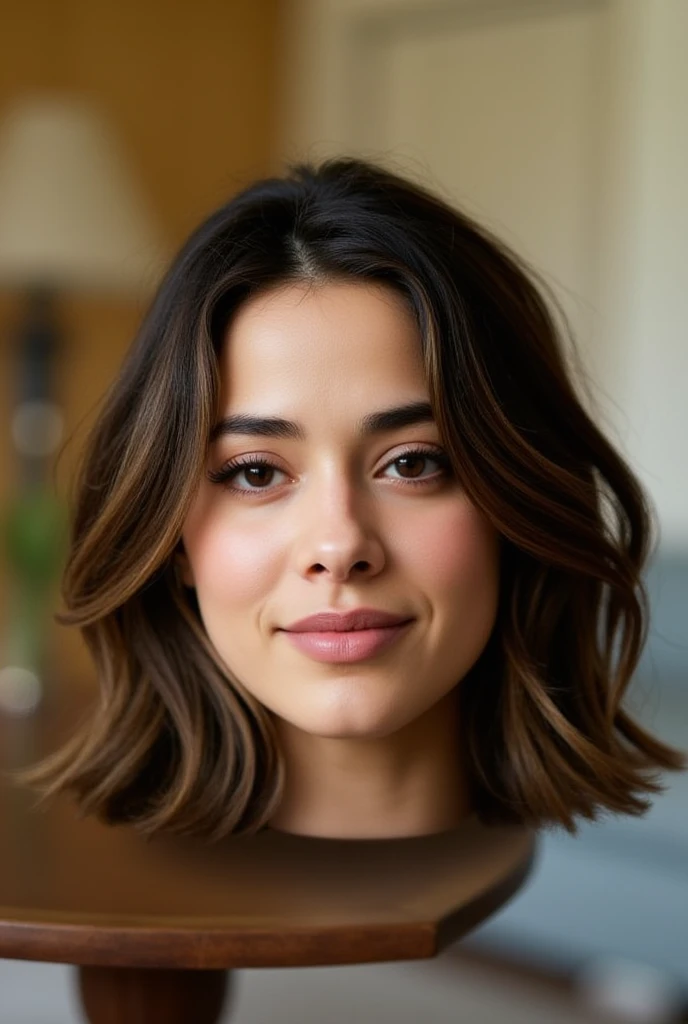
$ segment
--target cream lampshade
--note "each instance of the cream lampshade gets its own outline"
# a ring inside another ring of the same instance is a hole
[[[36,284],[54,289],[139,293],[156,285],[166,256],[162,241],[138,186],[117,141],[100,112],[85,99],[47,95],[23,98],[15,103],[0,124],[0,287],[26,288]]]

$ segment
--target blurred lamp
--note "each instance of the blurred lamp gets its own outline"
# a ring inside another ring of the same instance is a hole
[[[49,595],[61,560],[64,514],[47,483],[48,462],[61,440],[63,416],[53,394],[53,372],[61,338],[54,307],[60,292],[142,297],[157,284],[166,255],[143,196],[108,125],[96,108],[83,99],[49,95],[24,98],[16,102],[0,123],[0,289],[21,292],[27,306],[19,333],[15,404],[9,427],[20,469],[18,492],[2,512],[2,530],[11,580],[7,622],[0,636],[0,709],[33,709],[36,705],[36,679],[42,680]]]
[[[19,100],[0,123],[0,286],[14,288],[42,288],[137,293],[154,285],[164,259],[163,247],[142,194],[115,139],[102,115],[85,100],[46,96]]]

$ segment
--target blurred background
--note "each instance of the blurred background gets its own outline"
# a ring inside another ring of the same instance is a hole
[[[584,398],[647,486],[657,509],[661,538],[647,578],[654,613],[649,641],[627,704],[646,725],[672,744],[688,749],[688,401],[688,197],[688,3],[684,0],[198,0],[33,0],[21,5],[0,1],[0,738],[3,763],[29,760],[38,722],[56,720],[93,691],[93,669],[77,634],[53,623],[70,483],[83,438],[129,344],[163,267],[198,221],[250,179],[282,170],[285,162],[344,153],[369,157],[428,184],[494,230],[532,264],[559,298],[577,340]],[[266,1020],[273,998],[285,1020],[293,1000],[293,1020],[335,1020],[332,999],[345,1019],[412,1021],[407,983],[432,1021],[592,1020],[602,1016],[661,1023],[688,1018],[688,779],[677,776],[643,819],[607,819],[574,837],[545,833],[533,878],[513,902],[435,964],[243,973],[236,1021]],[[62,968],[0,961],[0,1023],[77,1020]],[[369,1002],[354,1009],[353,977]]]

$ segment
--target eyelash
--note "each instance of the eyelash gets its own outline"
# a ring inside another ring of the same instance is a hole
[[[266,457],[253,455],[230,460],[220,469],[216,471],[209,471],[207,475],[209,480],[215,484],[222,485],[227,489],[242,496],[260,495],[270,491],[271,487],[240,488],[232,487],[229,482],[244,469],[258,466],[270,468],[283,472]],[[403,458],[414,457],[422,457],[435,462],[440,466],[442,471],[439,478],[451,476],[451,464],[447,454],[438,450],[430,450],[422,448],[412,448],[401,453],[382,468],[387,469]],[[418,486],[426,486],[437,483],[438,477],[436,473],[432,477],[421,479],[409,479],[399,478],[405,485]]]

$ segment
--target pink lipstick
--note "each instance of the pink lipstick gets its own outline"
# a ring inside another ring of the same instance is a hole
[[[413,620],[405,616],[373,609],[360,608],[346,613],[325,612],[297,621],[283,631],[291,643],[301,651],[317,661],[332,663],[350,663],[367,659],[387,649],[405,633]]]

